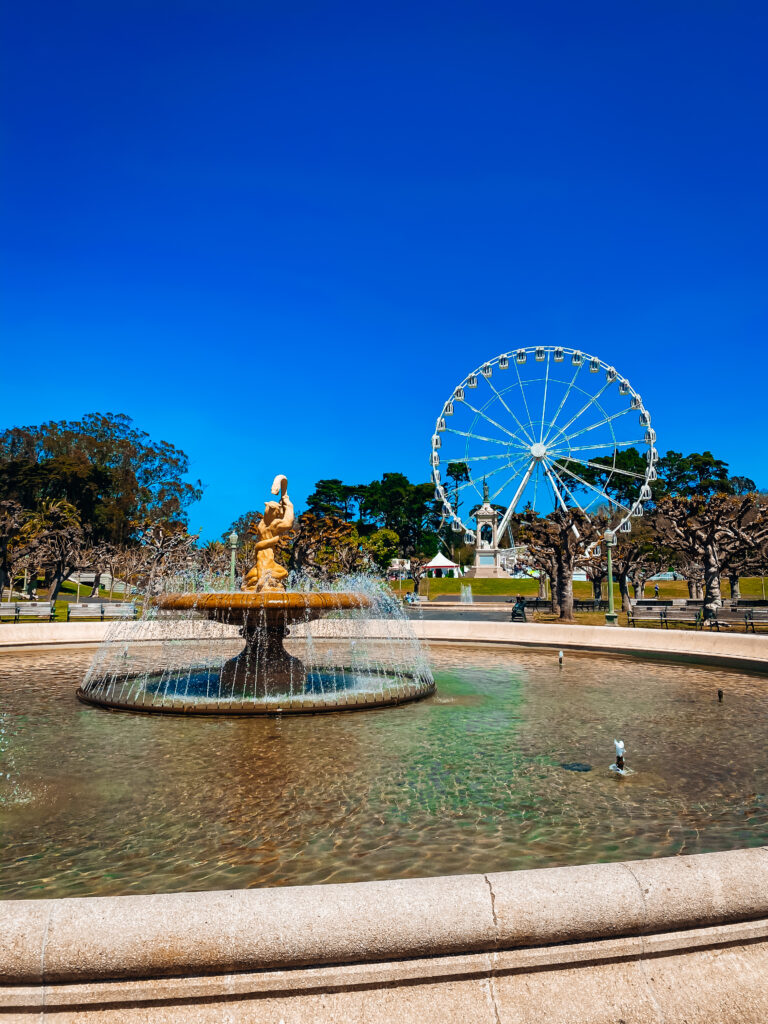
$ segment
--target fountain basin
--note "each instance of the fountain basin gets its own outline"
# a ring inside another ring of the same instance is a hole
[[[153,610],[160,617],[116,631],[111,651],[76,692],[82,701],[106,708],[175,714],[232,715],[259,715],[354,710],[403,703],[434,693],[434,682],[423,660],[413,654],[419,650],[411,629],[398,633],[395,641],[405,648],[399,663],[366,660],[363,648],[367,642],[365,624],[360,621],[376,598],[361,592],[265,590],[261,592],[167,593],[153,599]],[[351,615],[349,623],[333,623],[344,651],[332,662],[318,662],[309,625],[331,612]],[[165,658],[136,653],[136,648],[158,639],[165,644]],[[295,624],[302,639],[288,652],[283,644]],[[174,623],[189,634],[173,636]],[[235,628],[245,644],[236,650]],[[205,618],[225,628],[203,627]],[[121,662],[120,647],[125,642],[126,660]],[[356,635],[362,647],[354,649]]]

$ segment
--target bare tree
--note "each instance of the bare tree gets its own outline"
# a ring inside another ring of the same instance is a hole
[[[573,621],[573,575],[579,561],[586,558],[588,549],[601,535],[601,522],[592,520],[578,509],[560,509],[541,519],[530,513],[524,513],[518,518],[520,542],[524,543],[534,564],[548,574],[553,584],[553,609],[561,621]]]
[[[717,494],[707,499],[674,497],[663,499],[659,504],[657,522],[660,536],[669,544],[693,562],[703,565],[705,608],[715,609],[722,605],[720,580],[722,575],[728,573],[747,558],[762,556],[768,546],[768,512],[765,505],[754,494],[740,495]]]

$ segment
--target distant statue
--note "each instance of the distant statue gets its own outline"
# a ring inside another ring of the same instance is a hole
[[[267,590],[285,590],[283,581],[288,574],[288,570],[275,561],[275,551],[284,535],[290,531],[294,522],[294,508],[287,494],[287,480],[285,476],[277,475],[270,491],[275,495],[280,494],[280,500],[266,502],[263,518],[255,527],[251,527],[249,531],[258,538],[255,547],[257,554],[256,565],[246,574],[241,590],[249,592],[259,592]]]
[[[483,503],[487,505],[489,502],[489,490],[486,478],[483,478]]]

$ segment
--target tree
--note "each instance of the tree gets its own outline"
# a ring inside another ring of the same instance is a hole
[[[581,462],[573,462],[573,470],[584,483],[576,479],[568,483],[572,490],[590,491],[591,497],[595,495],[585,483],[602,489],[609,497],[622,504],[629,505],[637,499],[642,478],[646,470],[646,462],[635,446],[622,450],[617,449],[611,456],[596,456],[591,460],[592,466],[586,466]],[[570,473],[570,460],[564,456],[561,461],[564,469]]]
[[[434,502],[433,486],[429,484],[411,484],[407,477],[400,473],[385,473],[380,481],[373,481],[367,488],[361,506],[361,512],[379,526],[395,532],[400,539],[399,554],[406,559],[417,554],[433,556],[438,551],[439,506]]]
[[[362,570],[365,564],[361,540],[354,525],[337,516],[323,516],[307,511],[296,518],[294,526],[294,539],[290,550],[289,567],[292,571],[301,572],[315,578],[331,577]]]
[[[362,539],[362,549],[370,558],[373,563],[380,571],[385,572],[397,555],[399,544],[399,537],[394,531],[383,528]]]
[[[24,535],[24,526],[27,514],[17,501],[0,501],[0,600],[5,587],[12,588],[13,582],[17,574],[17,568],[27,557],[32,545],[30,539]]]
[[[658,480],[652,488],[657,499],[664,496],[695,497],[703,498],[718,493],[733,493],[728,474],[728,463],[714,458],[711,452],[695,453],[685,456],[670,449],[659,462],[657,468]]]
[[[180,522],[165,521],[150,515],[133,523],[132,527],[146,554],[143,566],[145,577],[145,590],[151,596],[155,593],[158,576],[163,572],[182,569],[187,565],[191,551],[199,535],[190,535]]]
[[[27,515],[22,536],[31,543],[31,553],[44,570],[46,584],[49,588],[49,600],[53,601],[57,599],[62,582],[84,565],[86,537],[80,523],[77,509],[67,501],[62,500],[56,501],[44,500],[36,510]]]
[[[747,557],[763,557],[768,545],[768,511],[755,495],[734,495],[720,493],[710,497],[668,497],[659,504],[657,521],[659,533],[662,539],[692,561],[702,564],[704,575],[704,607],[715,608],[722,604],[720,578]]]
[[[579,510],[569,508],[568,510],[558,509],[543,519],[532,513],[523,513],[515,517],[518,527],[519,542],[526,546],[529,559],[535,566],[549,575],[553,585],[553,607],[561,621],[573,621],[573,575],[580,559],[585,559],[588,548],[601,536],[601,524],[599,520],[592,520]]]
[[[186,481],[189,464],[188,456],[167,441],[154,442],[148,434],[135,428],[126,415],[91,413],[76,421],[47,422],[37,426],[11,428],[0,433],[0,498],[17,500],[26,509],[35,509],[44,501],[64,501],[76,508],[81,525],[94,539],[122,543],[133,539],[130,525],[147,516],[186,525],[187,508],[201,496],[201,484]]]
[[[337,478],[318,480],[315,485],[315,491],[307,498],[307,510],[318,516],[333,515],[348,522],[354,519],[355,505],[359,506],[360,502],[364,497],[366,489],[365,485],[347,485]]]

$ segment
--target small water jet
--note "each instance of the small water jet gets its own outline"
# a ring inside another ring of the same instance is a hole
[[[615,763],[610,766],[610,770],[624,776],[628,774],[629,772],[625,765],[625,745],[623,741],[619,740],[614,740],[614,742],[616,757]]]
[[[317,591],[309,580],[300,581],[291,591],[284,588],[289,572],[275,560],[275,551],[283,535],[293,526],[294,516],[285,476],[277,476],[271,490],[280,500],[266,503],[264,516],[254,529],[257,563],[245,576],[240,593],[198,588],[189,592],[176,590],[155,596],[141,621],[114,624],[76,695],[85,702],[115,709],[192,714],[271,714],[361,708],[401,703],[434,693],[434,681],[419,644],[393,593],[379,582],[362,576],[341,582],[346,585]]]

